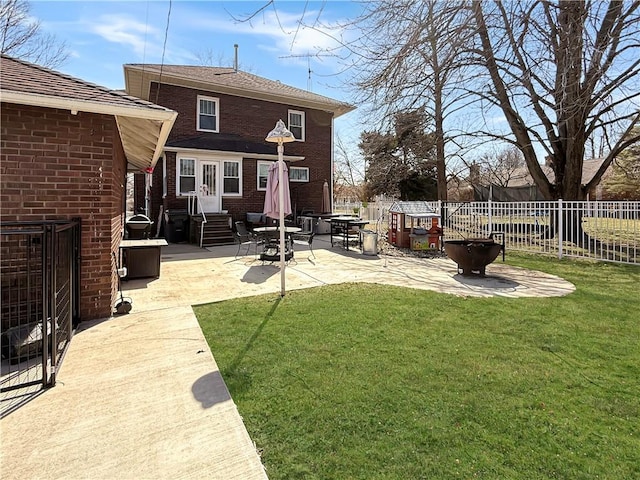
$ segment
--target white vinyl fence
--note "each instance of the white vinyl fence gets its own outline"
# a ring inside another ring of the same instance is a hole
[[[375,223],[382,218],[386,219],[389,208],[396,202],[392,200],[383,200],[385,201],[367,202],[334,202],[334,213],[349,215],[356,215],[365,220]],[[439,202],[433,202],[437,204]]]
[[[558,200],[546,202],[493,202],[447,203],[433,202],[434,209],[441,212],[441,225],[444,231],[444,240],[470,238],[485,238],[494,233],[504,233],[506,251],[512,250],[553,255],[561,258],[566,256],[640,265],[640,201],[597,201],[583,202]],[[383,234],[387,227],[388,211],[393,202],[371,202],[364,207],[359,204],[336,206],[336,212],[354,214],[353,208],[359,208],[358,215],[372,223],[379,223]]]
[[[534,253],[544,253],[556,255],[560,258],[564,256],[590,258],[599,260],[635,264],[640,264],[640,202],[583,202],[558,200],[554,202],[493,202],[449,203],[443,204],[442,215],[446,239],[486,237],[493,233],[504,233],[506,250],[516,250]]]

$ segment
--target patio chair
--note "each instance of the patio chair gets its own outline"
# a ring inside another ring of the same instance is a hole
[[[238,244],[238,249],[235,258],[239,256],[241,248],[246,245],[246,250],[245,255],[248,254],[252,245],[254,248],[254,255],[257,255],[258,249],[258,245],[262,243],[261,239],[252,232],[249,231],[243,221],[235,221],[235,237]]]
[[[293,244],[304,245],[308,246],[313,257],[316,258],[312,248],[313,240],[316,232],[310,231],[302,231],[297,233],[292,234],[291,237]]]

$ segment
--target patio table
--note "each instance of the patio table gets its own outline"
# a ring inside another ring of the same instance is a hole
[[[258,234],[262,236],[267,244],[269,240],[280,238],[279,237],[280,228],[277,226],[267,226],[263,227],[257,227],[253,229],[253,232]],[[289,226],[285,226],[285,236],[289,239],[292,233],[298,233],[303,230],[299,227]]]
[[[357,242],[359,248],[362,248],[362,238],[360,230],[366,225],[368,224],[368,221],[353,217],[334,217],[329,219],[331,226],[331,245],[334,246],[334,243],[340,244],[348,251],[350,242]],[[354,227],[358,229],[354,232]]]
[[[264,250],[260,257],[261,260],[276,261],[280,255],[279,250],[280,246],[279,243],[274,242],[274,240],[279,240],[279,235],[281,230],[279,226],[268,226],[264,227],[258,227],[253,229],[254,232],[263,236],[264,240]],[[285,226],[284,230],[286,238],[285,247],[285,258],[288,262],[293,256],[293,253],[291,237],[292,234],[301,232],[303,230],[299,227],[289,226]]]

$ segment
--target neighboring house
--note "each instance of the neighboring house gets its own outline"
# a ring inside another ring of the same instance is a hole
[[[333,185],[333,196],[336,201],[340,203],[346,203],[361,202],[363,197],[364,185],[352,185],[342,184],[338,183]]]
[[[1,257],[3,298],[3,318],[8,309],[29,309],[24,300],[35,283],[26,275],[33,265],[20,263],[20,255],[26,255],[18,243],[12,243],[6,229],[34,222],[64,221],[79,218],[81,223],[79,251],[79,315],[82,320],[111,317],[118,292],[118,278],[114,259],[125,230],[125,191],[127,171],[138,171],[155,166],[177,114],[169,109],[26,62],[2,55],[0,62],[1,137],[0,142],[0,212],[3,228]],[[20,289],[15,296],[19,305],[11,306],[5,300],[13,290]],[[43,247],[33,236],[28,238],[28,246],[32,249]]]
[[[124,66],[126,91],[130,94],[149,100],[178,112],[178,118],[166,144],[162,160],[145,184],[143,175],[136,175],[136,212],[144,208],[154,220],[161,218],[160,212],[184,212],[188,207],[189,194],[196,191],[200,195],[197,211],[227,217],[235,221],[247,219],[246,213],[263,212],[268,166],[277,159],[276,145],[265,141],[265,137],[275,126],[277,120],[282,119],[297,140],[285,145],[284,158],[288,166],[292,207],[295,215],[303,211],[321,212],[324,181],[332,182],[334,119],[354,109],[351,105],[231,68],[196,66],[129,64]],[[194,215],[190,220],[197,221],[199,217]]]
[[[544,200],[526,166],[520,167],[504,175],[499,185],[491,184],[490,180],[482,177],[478,165],[471,165],[470,172],[465,188],[464,181],[460,182],[457,190],[462,197],[473,195],[476,201],[486,200],[491,196],[492,200],[503,201],[540,201]],[[586,185],[594,176],[602,164],[603,158],[583,160],[582,185]],[[603,178],[588,194],[588,200],[603,200],[602,182],[610,173],[611,169],[608,169]],[[555,176],[552,167],[548,160],[541,167],[543,172],[553,183]]]

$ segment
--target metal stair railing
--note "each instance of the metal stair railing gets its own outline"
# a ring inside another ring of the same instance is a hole
[[[202,222],[200,230],[200,237],[199,244],[200,248],[203,248],[204,230],[207,220],[206,216],[202,207],[202,201],[197,191],[192,191],[188,193],[188,209],[189,215],[196,215],[197,213],[198,207],[200,207],[200,214],[202,217]]]

